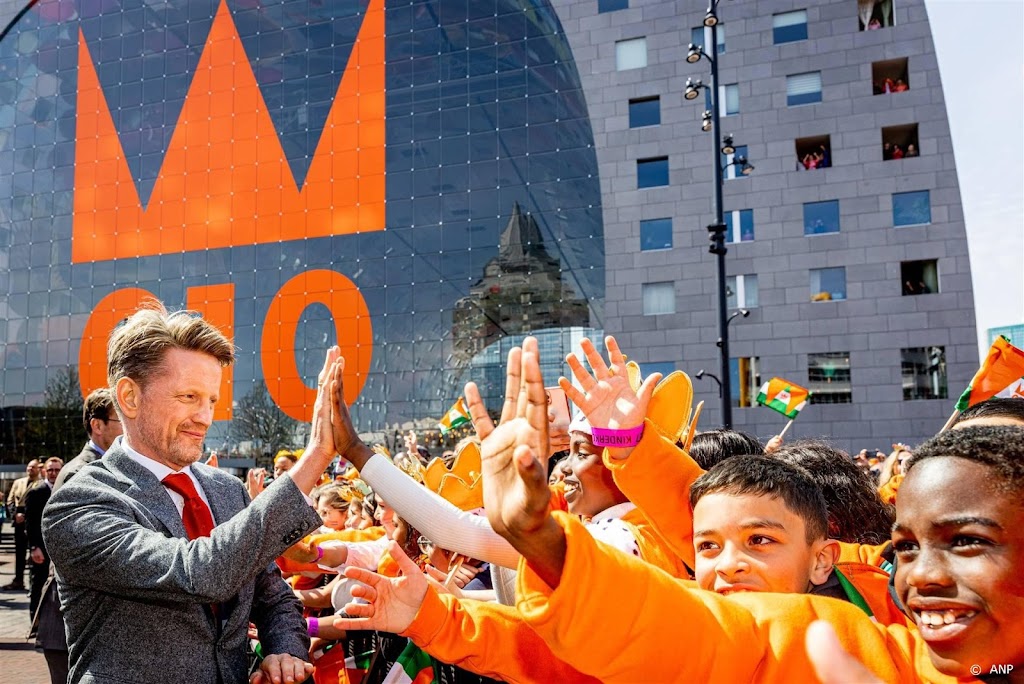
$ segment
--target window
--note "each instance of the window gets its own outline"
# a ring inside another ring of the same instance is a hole
[[[637,184],[638,188],[645,188],[663,186],[669,185],[669,174],[668,157],[660,157],[658,158],[646,159],[637,161]]]
[[[805,235],[813,235],[831,233],[836,233],[840,231],[839,200],[831,200],[819,202],[804,203],[803,208]]]
[[[948,399],[946,362],[944,347],[938,346],[931,347],[909,348],[901,349],[903,398],[905,401],[927,399]]]
[[[930,191],[923,190],[903,193],[896,193],[892,194],[893,210],[893,223],[895,227],[927,224],[931,223],[930,202]]]
[[[894,26],[893,15],[893,0],[857,0],[857,7],[860,31],[873,30]],[[846,0],[852,3],[854,0]]]
[[[758,308],[758,279],[756,274],[746,274],[748,275],[727,276],[726,280],[727,308],[731,309],[742,308]]]
[[[806,9],[773,15],[773,43],[778,44],[806,40],[808,36],[807,27],[807,16]]]
[[[730,155],[720,154],[720,159],[724,169],[724,179],[730,179],[742,178],[748,175],[742,172],[746,168],[747,154],[748,146],[736,146],[734,153]]]
[[[657,282],[642,284],[643,314],[647,315],[670,314],[675,312],[675,287],[673,282]]]
[[[874,62],[872,66],[872,82],[874,95],[903,92],[910,89],[908,65],[908,58],[904,58]]]
[[[810,269],[810,301],[846,300],[846,286],[845,267],[831,267],[833,268]]]
[[[796,165],[797,170],[813,170],[831,167],[831,144],[829,135],[795,139]]]
[[[646,38],[637,38],[616,42],[616,70],[621,71],[645,67],[647,64],[647,59]]]
[[[939,289],[937,266],[937,259],[927,260],[907,261],[901,263],[901,279],[903,296],[908,296],[937,293]]]
[[[631,99],[629,102],[629,127],[633,128],[658,125],[661,123],[660,114],[660,97],[655,96],[645,98]]]
[[[828,352],[808,355],[808,388],[811,392],[810,403],[817,404],[852,403],[851,378],[849,352]]]
[[[730,359],[730,371],[731,387],[735,389],[734,406],[742,408],[756,406],[756,400],[761,384],[759,365],[760,367],[759,357],[739,357]]]
[[[752,208],[724,213],[724,217],[727,228],[726,237],[726,241],[731,243],[753,241],[754,239],[754,221]],[[740,227],[738,232],[733,229],[737,225]]]
[[[821,102],[822,98],[821,88],[822,89],[820,72],[808,72],[787,76],[786,86],[787,90],[787,106],[796,106]]]
[[[702,48],[705,44],[705,26],[698,26],[691,29],[691,43]],[[716,28],[717,52],[720,54],[726,52],[725,33],[725,24],[719,23]]]
[[[882,152],[883,160],[895,160],[919,156],[918,124],[915,123],[882,128]]]
[[[661,373],[663,377],[666,377],[677,369],[675,362],[645,362],[640,364],[640,368],[642,377],[645,378],[655,373]]]
[[[640,229],[641,251],[645,251],[669,249],[673,246],[672,223],[672,218],[658,218],[660,219],[642,220],[640,223]]]
[[[625,9],[629,7],[628,0],[598,0],[598,12],[601,13],[610,12]]]
[[[740,110],[739,99],[739,91],[738,84],[727,84],[720,87],[719,100],[723,105],[724,113],[726,116],[739,114]]]

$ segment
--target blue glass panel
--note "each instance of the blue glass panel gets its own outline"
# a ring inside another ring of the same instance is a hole
[[[893,226],[903,226],[925,224],[931,223],[930,199],[930,191],[924,190],[904,193],[894,193],[892,197],[893,205]]]
[[[655,97],[629,101],[629,124],[630,128],[657,125],[661,124],[660,109],[660,97]]]
[[[665,186],[669,184],[669,166],[667,157],[643,160],[638,160],[637,165],[637,184],[638,188],[647,188],[661,186]]]
[[[627,9],[629,5],[628,0],[598,0],[598,12],[601,13],[614,11],[623,9]]]
[[[820,90],[812,92],[793,95],[787,95],[787,106],[794,106],[808,104],[817,103],[822,101],[822,94]]]
[[[808,36],[806,23],[802,23],[781,27],[773,27],[773,40],[774,44],[780,44],[797,41],[806,40]]]
[[[672,223],[672,218],[660,218],[658,219],[644,220],[640,222],[640,239],[642,251],[668,249],[673,246]]]
[[[812,235],[839,232],[840,228],[839,200],[821,202],[805,203],[803,207],[805,235]]]

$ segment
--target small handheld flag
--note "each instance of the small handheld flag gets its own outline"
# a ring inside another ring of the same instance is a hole
[[[963,393],[956,404],[956,411],[961,412],[976,404],[993,397],[1011,397],[1024,398],[1024,351],[1013,346],[1005,336],[999,336],[992,345],[987,356],[968,387]]]
[[[756,399],[757,403],[772,409],[791,419],[795,419],[799,413],[805,406],[811,391],[807,389],[778,377],[774,377],[763,385]]]
[[[464,398],[460,397],[457,401],[440,421],[438,425],[442,435],[444,435],[451,430],[471,422],[470,415],[466,406]]]

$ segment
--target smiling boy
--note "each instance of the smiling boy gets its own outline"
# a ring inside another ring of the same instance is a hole
[[[700,587],[723,595],[743,591],[794,593],[816,593],[843,599],[843,587],[833,570],[839,551],[838,543],[827,538],[827,515],[824,499],[814,481],[791,465],[762,456],[739,456],[724,460],[698,479],[690,490],[690,500],[693,510],[696,579]]]

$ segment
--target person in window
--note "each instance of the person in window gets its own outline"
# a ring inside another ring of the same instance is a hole
[[[877,30],[883,27],[881,23],[877,18],[872,18],[867,27],[867,30]]]
[[[897,79],[895,83],[892,87],[892,92],[903,92],[909,89],[909,87],[903,79]]]
[[[825,144],[821,144],[817,154],[819,162],[818,163],[818,168],[827,168],[831,166],[831,163],[829,151]]]
[[[915,157],[919,156],[919,152],[916,146],[911,142],[907,147],[905,154],[906,157]]]
[[[898,145],[894,145],[892,153],[892,159],[896,160],[904,158],[905,154],[902,148]]]
[[[889,160],[893,159],[893,148],[892,144],[888,142],[883,142],[883,160]]]

